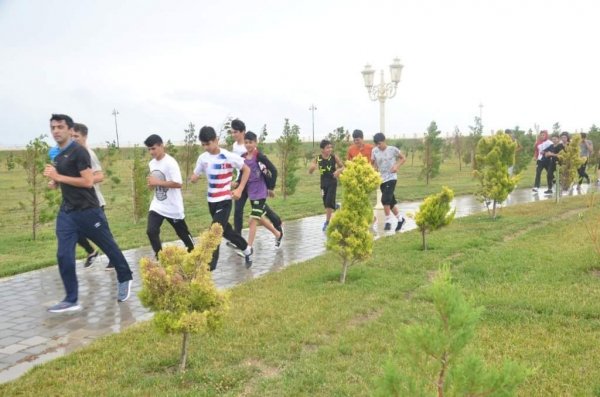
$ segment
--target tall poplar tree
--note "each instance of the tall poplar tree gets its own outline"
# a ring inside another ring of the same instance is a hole
[[[439,174],[442,154],[441,153],[443,143],[443,139],[439,137],[442,131],[439,131],[436,123],[432,120],[427,130],[423,143],[423,163],[420,175],[421,177],[426,179],[426,184],[428,185],[430,180]]]

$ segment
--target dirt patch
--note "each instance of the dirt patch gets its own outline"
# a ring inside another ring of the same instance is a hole
[[[374,310],[364,314],[359,315],[351,319],[348,325],[350,328],[354,328],[375,320],[381,316],[383,312],[383,310],[379,309],[378,310]]]
[[[272,378],[278,376],[280,372],[280,368],[271,367],[267,365],[258,359],[248,359],[241,365],[248,367],[252,367],[258,369],[260,373],[258,376],[254,377],[248,382],[246,384],[243,391],[238,396],[247,396],[252,394],[257,383],[260,378]]]

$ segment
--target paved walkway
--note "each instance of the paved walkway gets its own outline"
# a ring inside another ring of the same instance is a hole
[[[84,269],[82,263],[78,261],[79,296],[83,311],[66,314],[50,314],[45,309],[64,296],[64,289],[56,266],[11,277],[0,279],[0,299],[3,303],[0,314],[0,383],[17,378],[34,366],[68,353],[104,335],[117,332],[136,322],[150,319],[152,314],[140,304],[137,294],[140,290],[139,259],[153,254],[150,247],[124,251],[134,275],[131,298],[127,302],[116,303],[116,273],[104,271],[108,259],[102,255],[90,269]],[[218,267],[212,274],[217,287],[225,289],[270,272],[277,271],[291,264],[307,260],[324,253],[325,234],[321,232],[324,214],[288,222],[284,224],[285,232],[282,248],[275,251],[273,236],[263,228],[259,229],[255,243],[254,265],[249,269],[245,268],[243,259],[223,243]],[[464,216],[485,210],[484,206],[471,196],[457,197],[454,204],[457,209],[457,216]],[[522,189],[514,192],[504,205],[509,205],[547,199],[544,195],[533,195],[529,189]],[[416,212],[420,202],[400,203],[401,212]],[[377,211],[378,224],[377,237],[385,236],[383,229],[383,211]],[[407,223],[403,231],[411,230],[416,227],[414,220],[407,218]]]

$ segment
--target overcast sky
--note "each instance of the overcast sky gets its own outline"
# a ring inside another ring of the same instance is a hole
[[[90,142],[96,145],[115,138],[113,108],[117,108],[120,145],[139,144],[152,132],[174,141],[182,141],[188,122],[219,127],[228,116],[240,117],[250,130],[259,131],[265,123],[272,139],[281,132],[285,117],[300,127],[303,139],[312,136],[310,104],[315,103],[315,135],[318,140],[336,127],[361,128],[369,138],[379,130],[379,104],[369,99],[360,73],[367,62],[389,79],[389,65],[396,56],[405,64],[396,96],[386,102],[386,133],[390,136],[421,136],[433,119],[445,134],[457,128],[467,134],[481,103],[485,131],[514,127],[551,129],[554,122],[571,131],[600,124],[599,31],[600,2],[593,0],[504,0],[500,1],[452,0],[379,1],[275,0],[247,1],[0,0],[0,147],[18,146],[47,131],[50,113],[67,113],[90,128]]]

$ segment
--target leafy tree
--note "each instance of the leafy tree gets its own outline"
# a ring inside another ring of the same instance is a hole
[[[218,247],[222,238],[222,228],[220,224],[214,222],[209,230],[203,233],[193,251],[189,253],[183,247],[175,246],[169,246],[162,249],[158,254],[159,258],[158,262],[149,258],[143,258],[140,263],[143,287],[139,295],[141,303],[146,307],[155,312],[153,323],[158,330],[165,333],[179,333],[183,336],[179,367],[179,371],[185,371],[186,367],[190,334],[194,333],[213,332],[222,324],[222,319],[228,309],[228,296],[216,289],[208,265],[212,258],[213,251]]]
[[[505,131],[507,133],[511,133],[516,144],[515,155],[515,162],[513,172],[515,174],[519,174],[524,171],[531,162],[531,160],[536,138],[532,133],[525,133],[525,131],[519,129],[517,125],[513,130]]]
[[[420,206],[415,218],[418,228],[421,232],[422,236],[422,249],[427,251],[426,237],[426,233],[439,229],[444,226],[448,225],[454,218],[456,210],[451,212],[450,204],[453,199],[454,195],[452,190],[444,186],[441,192],[427,197]]]
[[[266,143],[266,139],[268,135],[267,127],[266,124],[264,124],[258,137],[258,144],[257,146],[259,151],[263,153],[266,153],[267,148]]]
[[[338,155],[339,158],[344,159],[346,158],[347,151],[350,144],[350,135],[349,131],[342,126],[340,126],[328,134],[327,139],[330,140],[334,148],[334,153]]]
[[[136,145],[133,150],[132,181],[133,205],[133,217],[134,223],[138,223],[140,220],[145,219],[150,203],[150,195],[147,188],[147,181],[148,169],[145,160],[145,151]]]
[[[433,120],[429,126],[425,135],[423,143],[423,165],[421,170],[420,177],[426,179],[426,185],[428,185],[430,180],[439,174],[439,172],[441,161],[441,151],[443,144],[443,140],[438,136],[442,133],[438,129],[437,124]]]
[[[476,117],[474,119],[474,126],[469,126],[470,131],[469,138],[467,141],[469,151],[468,151],[470,159],[469,163],[471,164],[473,169],[476,169],[476,159],[475,152],[478,144],[483,134],[483,127],[481,119],[482,118]]]
[[[552,130],[552,134],[560,134],[561,132],[561,127],[559,122],[557,122],[553,124]]]
[[[454,143],[453,139],[449,138],[445,138],[447,139],[443,139],[442,156],[442,162],[451,158],[454,148]]]
[[[165,144],[165,149],[167,153],[174,157],[177,157],[178,150],[177,148],[171,140],[169,138]]]
[[[284,128],[282,134],[276,141],[277,149],[279,153],[279,157],[281,161],[280,174],[283,198],[286,199],[288,195],[292,195],[295,191],[299,179],[295,173],[299,168],[298,161],[301,155],[301,145],[299,129],[297,125],[290,126],[289,119],[285,119]]]
[[[399,363],[394,363],[391,359],[385,366],[384,375],[379,381],[376,395],[381,396],[413,397],[438,396],[467,396],[506,397],[515,395],[519,386],[529,374],[529,370],[518,364],[507,360],[500,368],[489,368],[481,357],[468,351],[468,346],[475,334],[476,328],[481,316],[482,308],[475,307],[466,301],[458,287],[452,283],[449,266],[445,265],[438,273],[426,293],[435,308],[436,316],[429,324],[408,326],[401,331],[398,347],[401,353]]]
[[[102,150],[98,150],[97,153],[105,178],[103,182],[103,187],[109,187],[111,190],[111,195],[107,198],[111,203],[115,201],[114,188],[117,185],[121,183],[121,179],[114,173],[114,164],[120,159],[121,151],[114,140],[112,141],[106,141],[106,148]],[[106,191],[104,188],[103,190],[106,196]]]
[[[576,134],[572,136],[570,143],[566,146],[564,150],[560,152],[558,156],[559,172],[559,181],[560,185],[563,190],[569,190],[577,179],[578,178],[578,174],[577,170],[583,165],[584,160],[580,155],[581,134]]]
[[[7,171],[11,171],[15,168],[16,164],[16,162],[15,157],[13,152],[9,152],[6,158],[6,165]]]
[[[197,144],[197,137],[195,133],[195,126],[191,121],[188,126],[188,129],[184,130],[185,133],[183,150],[181,154],[181,159],[183,164],[183,168],[185,173],[185,184],[187,188],[196,159],[199,153],[199,148]]]
[[[462,171],[462,156],[464,144],[462,136],[458,126],[455,126],[454,135],[454,149],[458,159],[459,165],[459,171]]]
[[[508,168],[514,164],[516,144],[507,134],[497,134],[492,136],[480,139],[477,148],[476,159],[477,167],[474,171],[475,177],[479,180],[481,185],[477,193],[484,201],[492,218],[496,219],[496,212],[497,204],[503,202],[514,189],[518,181],[518,177],[509,175]],[[489,206],[491,202],[492,207],[491,214]]]
[[[233,136],[229,132],[231,128],[231,123],[235,117],[229,116],[228,115],[222,124],[221,128],[218,134],[218,142],[222,142],[222,136],[225,135],[225,142],[226,148],[230,150],[231,149],[234,142]]]
[[[340,277],[340,282],[345,283],[348,268],[352,265],[367,258],[371,255],[373,246],[373,236],[370,232],[370,226],[373,220],[373,210],[368,196],[381,184],[381,177],[363,156],[359,156],[350,161],[346,162],[344,172],[340,175],[339,180],[343,187],[343,195],[341,209],[335,212],[327,229],[327,249],[336,252],[342,259],[342,273]]]
[[[32,140],[27,144],[26,149],[17,161],[25,169],[30,194],[29,203],[31,206],[31,217],[32,239],[36,241],[36,234],[37,230],[41,224],[51,220],[55,215],[54,206],[55,200],[52,199],[59,193],[45,192],[48,182],[42,175],[45,166],[47,162],[49,146],[44,140],[47,135],[42,135]],[[26,203],[20,202],[21,208],[26,209]],[[43,205],[46,200],[46,206]]]

